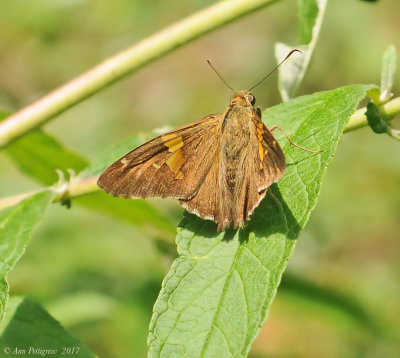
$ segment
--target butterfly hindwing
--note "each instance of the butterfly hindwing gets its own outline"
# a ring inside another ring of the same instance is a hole
[[[187,199],[195,194],[211,167],[215,154],[218,149],[218,132],[223,118],[221,114],[207,116],[201,120],[157,137],[133,150],[112,164],[99,178],[98,185],[106,191],[115,196],[129,198],[162,197],[168,197],[180,199]]]
[[[254,209],[265,195],[265,189],[258,193],[256,183],[256,179],[253,172],[254,164],[249,145],[247,150],[238,162],[238,174],[235,180],[237,184],[233,187],[229,186],[226,176],[226,172],[222,170],[223,166],[223,159],[220,155],[216,155],[214,162],[199,189],[193,197],[187,200],[180,200],[181,205],[190,212],[207,219],[215,221],[218,225],[218,231],[222,231],[231,226],[235,228],[243,226],[245,221],[249,218]]]
[[[270,185],[280,180],[284,173],[286,165],[284,155],[279,145],[263,123],[258,113],[254,113],[253,120],[249,122],[249,141],[242,161],[238,167],[238,173],[237,182],[234,193],[234,202],[232,206],[231,218],[231,222],[226,222],[221,225],[220,230],[233,224],[233,228],[242,227],[265,196]]]
[[[253,153],[254,169],[257,174],[256,179],[257,190],[260,191],[267,188],[274,183],[281,179],[286,169],[286,162],[284,154],[280,146],[272,134],[260,119],[254,122],[255,132],[252,142],[253,149],[251,152]]]

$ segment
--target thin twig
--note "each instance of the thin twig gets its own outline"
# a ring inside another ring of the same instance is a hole
[[[27,192],[19,194],[13,196],[5,197],[0,199],[0,210],[10,206],[13,206],[17,204],[28,197],[40,191],[47,190],[54,190],[56,194],[52,202],[59,202],[84,195],[93,193],[100,190],[97,183],[98,176],[92,177],[83,179],[75,178],[70,182],[66,182],[65,190],[59,190],[59,187],[55,186],[51,186],[34,191]]]

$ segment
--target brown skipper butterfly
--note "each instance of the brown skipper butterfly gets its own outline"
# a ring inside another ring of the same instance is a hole
[[[260,108],[254,108],[255,97],[248,89],[234,92],[227,109],[221,114],[210,115],[200,120],[157,137],[133,150],[108,167],[98,180],[98,186],[114,196],[128,198],[167,197],[177,199],[184,208],[204,219],[212,220],[218,224],[217,230],[222,231],[231,226],[235,228],[242,227],[266,194],[269,187],[283,177],[286,168],[285,157],[280,146],[271,133],[278,125],[268,130],[262,121]],[[294,52],[300,50],[292,50],[279,65],[252,88],[258,85],[274,71]],[[289,141],[300,148],[315,153],[319,151],[312,151],[297,145],[288,137]],[[209,62],[210,65],[222,80],[231,88]]]

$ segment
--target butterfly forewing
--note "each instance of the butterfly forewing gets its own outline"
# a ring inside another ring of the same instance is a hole
[[[111,165],[100,177],[98,183],[101,188],[115,196],[129,198],[162,197],[170,197],[180,199],[188,199],[196,193],[211,167],[214,158],[219,148],[218,135],[223,118],[221,114],[207,116],[201,120],[162,135],[146,143],[130,152]]]

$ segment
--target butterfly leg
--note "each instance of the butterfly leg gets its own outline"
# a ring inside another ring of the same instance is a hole
[[[269,128],[269,131],[272,132],[276,129],[280,129],[278,130],[287,138],[290,143],[290,144],[303,150],[312,153],[321,153],[324,151],[322,150],[312,150],[299,145],[300,144],[295,143],[285,131],[280,127],[277,125],[272,126],[274,127]]]

